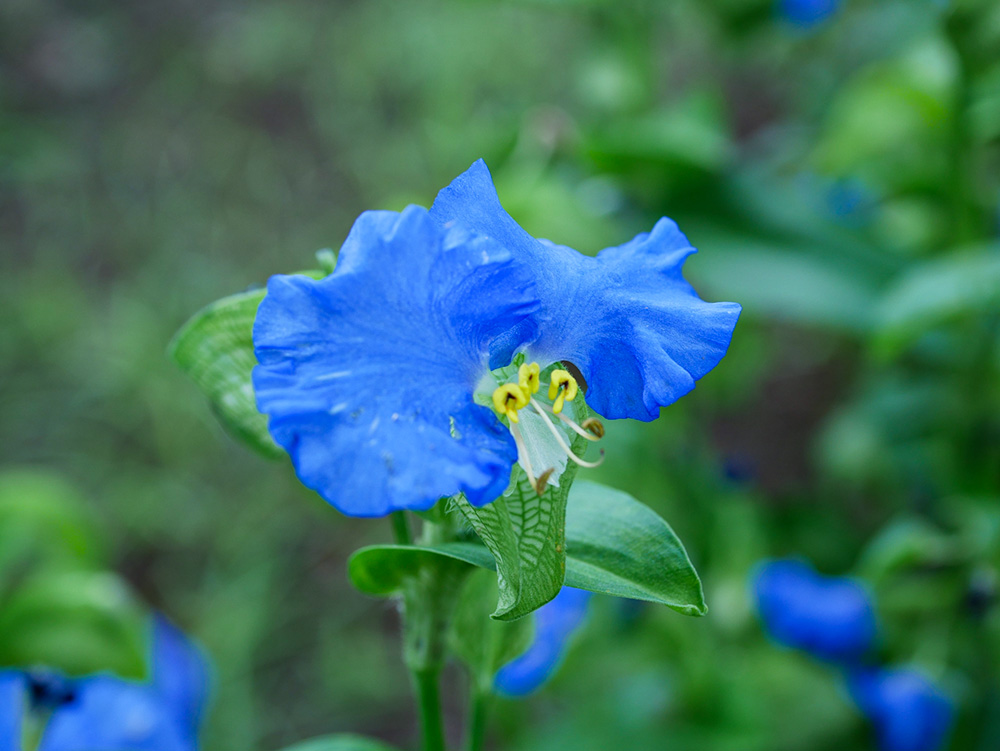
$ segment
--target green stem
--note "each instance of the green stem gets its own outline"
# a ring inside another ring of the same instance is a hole
[[[445,743],[438,681],[439,669],[434,668],[419,670],[413,670],[411,674],[413,679],[419,710],[422,738],[422,751],[445,751]]]
[[[471,698],[470,710],[468,722],[468,738],[467,747],[468,751],[480,751],[484,748],[487,728],[487,719],[490,695],[477,688],[473,688]]]
[[[398,511],[391,514],[391,520],[395,539],[397,544],[402,545],[408,545],[412,544],[412,537],[408,518],[405,511]]]

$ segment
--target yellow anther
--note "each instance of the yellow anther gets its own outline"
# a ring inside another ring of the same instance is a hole
[[[567,370],[557,369],[551,372],[550,384],[548,394],[549,399],[553,401],[553,412],[557,414],[561,412],[564,404],[564,400],[571,401],[576,397],[578,390],[578,385],[576,380]]]
[[[505,415],[515,424],[519,421],[517,411],[529,404],[529,396],[518,384],[508,383],[497,388],[492,395],[494,407],[498,414]]]
[[[518,384],[521,388],[529,397],[540,390],[540,368],[537,362],[519,365],[518,374]]]

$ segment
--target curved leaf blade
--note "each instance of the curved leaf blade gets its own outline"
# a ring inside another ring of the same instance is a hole
[[[579,481],[570,493],[566,527],[567,547],[565,585],[609,595],[659,603],[685,615],[700,616],[707,612],[701,582],[681,542],[668,524],[651,509],[624,492],[586,481]],[[372,595],[390,595],[399,591],[405,579],[430,561],[443,557],[481,568],[496,570],[496,561],[488,549],[476,543],[455,542],[427,547],[387,545],[370,546],[354,552],[348,563],[349,577],[359,590]]]

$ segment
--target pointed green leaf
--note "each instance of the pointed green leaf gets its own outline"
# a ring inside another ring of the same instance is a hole
[[[567,516],[568,566],[566,583],[571,586],[621,597],[658,602],[686,615],[703,615],[707,612],[701,582],[681,542],[668,524],[651,509],[624,492],[588,481],[580,481],[574,485]]]
[[[252,331],[257,310],[267,291],[261,288],[223,298],[200,310],[175,335],[168,348],[168,355],[195,383],[208,398],[214,412],[228,432],[262,455],[272,458],[283,457],[284,451],[275,444],[268,431],[267,418],[257,410],[250,374],[257,363],[253,350]],[[299,272],[318,279],[326,275],[325,271]]]
[[[610,595],[659,603],[686,615],[703,615],[707,612],[701,583],[682,544],[668,524],[652,510],[626,493],[581,479],[570,493],[566,526],[567,548],[565,585]],[[427,547],[383,545],[367,547],[355,552],[348,563],[350,579],[361,591],[376,595],[388,595],[399,591],[405,578],[431,558],[444,557],[482,568],[496,569],[496,561],[489,550],[477,543],[456,542]]]

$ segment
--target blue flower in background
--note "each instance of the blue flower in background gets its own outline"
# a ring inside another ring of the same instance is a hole
[[[535,612],[535,634],[533,642],[526,652],[500,669],[495,680],[496,691],[510,696],[523,696],[536,690],[554,673],[563,656],[570,637],[586,617],[588,604],[592,593],[569,587],[564,587],[555,598]]]
[[[909,669],[868,669],[855,671],[847,677],[850,694],[859,708],[875,725],[881,751],[935,751],[944,747],[954,719],[953,703],[921,674]]]
[[[48,717],[38,745],[38,751],[197,751],[197,735],[208,690],[208,667],[198,650],[181,633],[162,618],[154,620],[151,681],[147,683],[134,682],[108,675],[71,679],[52,672],[11,670],[0,672],[0,751],[22,751],[21,739],[26,714],[33,711]]]
[[[255,321],[253,336],[258,365],[252,375],[259,410],[270,416],[269,429],[276,442],[289,452],[301,480],[348,516],[381,516],[400,509],[426,510],[443,497],[462,492],[477,506],[493,500],[506,488],[517,451],[512,436],[493,410],[474,401],[477,386],[494,363],[508,364],[519,341],[501,338],[538,310],[531,274],[497,243],[459,227],[443,228],[420,207],[411,206],[401,213],[368,211],[358,218],[342,248],[335,272],[318,282],[303,276],[272,276]]]
[[[839,8],[841,0],[778,0],[778,13],[787,21],[802,28],[811,28],[823,22],[833,15]]]
[[[764,563],[757,571],[753,586],[758,612],[765,628],[774,639],[785,645],[803,650],[819,658],[832,661],[855,661],[871,649],[877,637],[877,624],[872,602],[863,587],[855,581],[845,578],[823,576],[800,560],[776,560]]]
[[[649,233],[642,233],[626,244],[603,250],[595,258],[529,235],[502,208],[486,164],[480,159],[438,194],[430,214],[446,224],[460,223],[499,242],[532,269],[542,309],[509,334],[512,342],[528,342],[525,358],[538,362],[543,369],[553,362],[568,361],[578,368],[587,385],[586,403],[599,414],[609,419],[630,418],[648,421],[657,418],[660,409],[693,390],[696,381],[716,366],[727,351],[741,307],[734,303],[705,303],[682,276],[682,264],[695,250],[673,221],[662,218]]]

